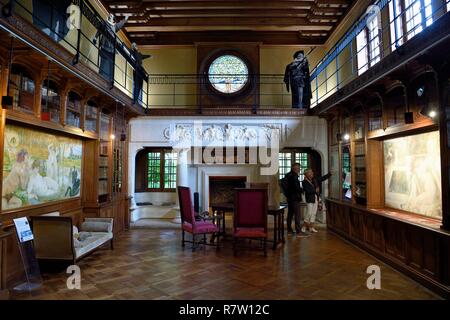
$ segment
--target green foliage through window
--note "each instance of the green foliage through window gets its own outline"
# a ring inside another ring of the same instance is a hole
[[[162,191],[169,189],[176,189],[176,174],[177,158],[177,154],[169,151],[163,150],[161,151],[152,151],[148,152],[147,157],[147,163],[148,167],[147,174],[147,189],[158,189]]]

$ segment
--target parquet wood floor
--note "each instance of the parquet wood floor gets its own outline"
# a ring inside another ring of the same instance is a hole
[[[114,250],[102,249],[81,261],[79,265],[82,273],[81,290],[69,290],[66,286],[67,275],[64,271],[59,273],[44,274],[44,284],[42,288],[32,293],[11,293],[9,298],[16,299],[287,299],[436,299],[440,298],[427,289],[324,229],[308,238],[299,238],[289,235],[285,245],[274,251],[268,249],[268,256],[264,257],[261,251],[241,251],[235,258],[230,241],[226,242],[220,251],[216,252],[214,247],[201,248],[193,253],[188,246],[184,249],[180,246],[181,234],[178,228],[170,227],[164,229],[133,229],[120,235],[116,238]],[[379,265],[381,269],[381,290],[369,290],[366,286],[367,277],[366,268],[373,264]]]

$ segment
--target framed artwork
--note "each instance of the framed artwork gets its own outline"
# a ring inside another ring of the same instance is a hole
[[[398,138],[384,141],[384,160],[385,182],[385,205],[389,207],[416,213],[435,218],[442,218],[442,201],[440,156],[439,131]]]
[[[82,141],[64,136],[57,136],[33,129],[7,124],[5,128],[2,191],[2,211],[54,201],[80,197],[82,154]]]

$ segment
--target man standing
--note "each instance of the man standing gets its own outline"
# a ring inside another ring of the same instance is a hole
[[[304,219],[304,224],[302,228],[302,232],[306,232],[307,230],[314,233],[318,232],[314,227],[317,212],[320,199],[320,182],[324,181],[330,177],[331,173],[318,178],[314,178],[314,173],[312,169],[307,169],[304,173],[305,177],[302,183],[303,189],[305,193],[305,200],[307,204],[307,208],[306,213]]]
[[[292,166],[291,171],[285,175],[286,183],[286,196],[288,204],[288,208],[287,225],[288,233],[293,233],[292,226],[292,218],[295,217],[295,229],[297,234],[301,233],[301,218],[300,209],[301,195],[303,191],[300,185],[299,177],[300,167],[300,163],[294,163]]]
[[[310,104],[311,95],[311,91],[309,69],[309,64],[307,59],[304,55],[304,51],[302,50],[296,52],[293,57],[294,57],[294,61],[286,66],[284,78],[284,82],[286,85],[287,90],[289,93],[289,86],[291,87],[292,97],[292,108],[309,108]]]
[[[99,73],[107,80],[113,82],[115,54],[115,45],[116,33],[121,29],[122,29],[128,20],[129,17],[127,15],[124,19],[117,23],[115,23],[113,13],[108,16],[107,22],[102,24],[102,25],[97,31],[96,35],[94,36],[93,43],[96,47],[97,43],[97,40],[99,40],[99,61],[100,59]]]

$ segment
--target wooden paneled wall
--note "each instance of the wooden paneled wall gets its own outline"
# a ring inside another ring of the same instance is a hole
[[[381,214],[376,213],[364,207],[331,200],[327,200],[327,223],[330,230],[349,240],[353,243],[410,276],[424,285],[448,298],[450,297],[450,282],[449,255],[450,233],[416,225]]]

